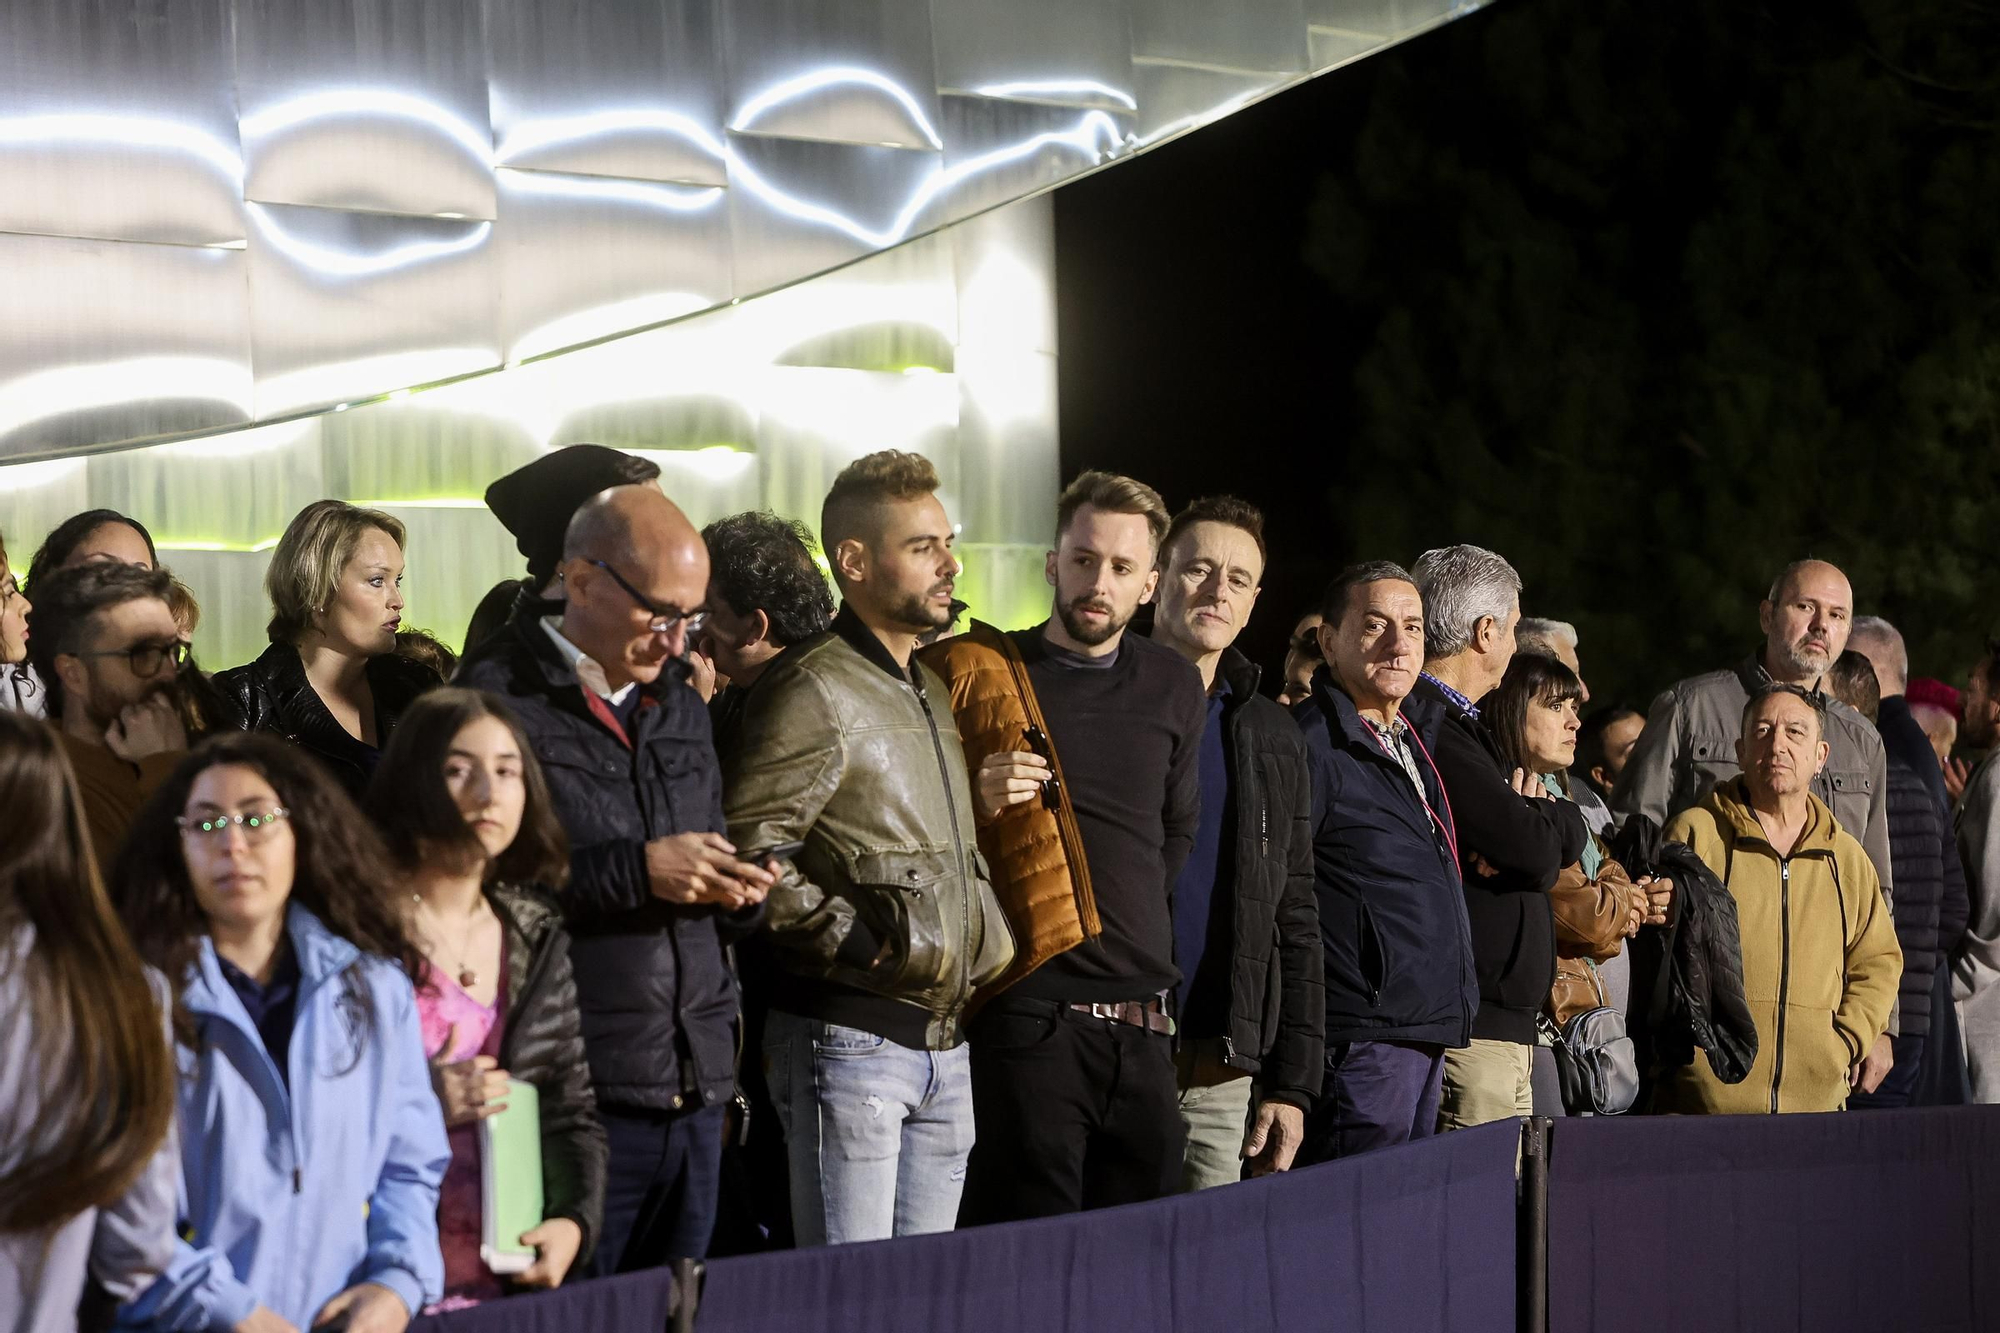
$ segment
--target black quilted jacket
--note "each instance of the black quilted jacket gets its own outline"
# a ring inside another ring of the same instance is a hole
[[[1932,983],[1942,958],[1963,931],[1967,909],[1964,876],[1952,827],[1923,778],[1893,753],[1888,766],[1887,815],[1895,880],[1894,925],[1905,958],[1900,989],[1900,1033],[1905,1036],[1924,1036],[1931,1030]]]
[[[1670,878],[1674,886],[1674,910],[1669,926],[1642,930],[1631,946],[1633,972],[1629,1018],[1648,1095],[1652,1078],[1664,1070],[1693,1063],[1695,1048],[1703,1050],[1717,1079],[1730,1085],[1745,1079],[1756,1056],[1758,1036],[1745,999],[1740,939],[1735,902],[1720,879],[1684,844],[1661,841],[1659,828],[1648,817],[1629,815],[1613,846],[1614,857],[1635,879],[1642,875]]]

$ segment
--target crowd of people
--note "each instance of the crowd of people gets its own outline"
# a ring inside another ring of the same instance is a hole
[[[460,654],[402,625],[405,529],[390,515],[324,499],[298,513],[271,554],[269,649],[211,677],[190,658],[199,595],[173,579],[138,518],[97,509],[59,525],[18,580],[0,558],[0,1178],[0,1328],[399,1332],[412,1316],[727,1250],[847,1243],[1147,1201],[1526,1114],[1769,1113],[2000,1099],[2000,769],[1976,753],[2000,740],[2000,646],[1986,652],[1963,692],[1915,678],[1895,627],[1856,611],[1842,571],[1813,559],[1777,571],[1745,660],[1671,686],[1644,712],[1591,698],[1569,623],[1521,617],[1522,581],[1502,555],[1465,544],[1345,568],[1296,625],[1270,682],[1237,646],[1267,574],[1263,516],[1234,496],[1169,507],[1141,480],[1087,471],[1058,500],[1043,624],[1007,632],[963,615],[952,522],[927,459],[892,450],[858,459],[836,477],[813,534],[768,512],[693,526],[641,458],[578,444],[496,480],[486,498],[527,561],[480,604]],[[534,1089],[544,1202],[520,1271],[497,1272],[484,1225],[479,1125]]]

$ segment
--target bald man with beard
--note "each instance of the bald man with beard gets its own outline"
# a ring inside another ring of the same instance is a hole
[[[1862,846],[1878,875],[1884,900],[1893,904],[1891,859],[1887,817],[1887,760],[1881,737],[1867,719],[1826,692],[1826,675],[1847,646],[1854,617],[1852,587],[1843,572],[1826,561],[1806,558],[1781,570],[1758,611],[1764,642],[1754,654],[1738,664],[1679,682],[1653,701],[1645,726],[1617,783],[1611,804],[1620,817],[1641,814],[1663,827],[1741,773],[1736,754],[1744,709],[1752,695],[1774,684],[1796,686],[1808,692],[1823,711],[1827,760],[1811,781],[1811,791]],[[1869,1054],[1860,1087],[1871,1093],[1889,1070],[1889,1040],[1884,1037]],[[1889,1036],[1899,1033],[1899,1022],[1892,1016]]]
[[[524,607],[461,674],[461,684],[505,696],[523,723],[572,847],[570,877],[559,901],[570,930],[586,1053],[610,1151],[607,1193],[590,1272],[603,1276],[705,1255],[715,1217],[724,1109],[735,1093],[736,986],[723,948],[753,927],[773,875],[739,859],[723,834],[722,785],[706,707],[689,683],[688,644],[701,628],[710,565],[702,538],[679,508],[654,487],[626,485],[603,491],[583,504],[569,524],[555,576],[564,600]]]

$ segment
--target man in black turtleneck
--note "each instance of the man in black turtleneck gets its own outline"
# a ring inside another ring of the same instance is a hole
[[[1169,519],[1157,492],[1131,479],[1091,471],[1076,480],[1059,501],[1057,548],[1048,555],[1046,575],[1056,590],[1051,620],[1007,637],[1032,697],[1019,700],[1032,720],[1026,749],[987,753],[973,786],[982,824],[992,826],[1029,802],[1060,804],[1080,846],[1079,899],[1088,899],[1098,930],[1037,966],[979,1010],[969,1027],[977,1140],[971,1159],[961,1222],[985,1222],[1055,1214],[1158,1197],[1178,1188],[1184,1145],[1172,1044],[1171,993],[1181,979],[1174,960],[1172,886],[1193,843],[1199,814],[1199,753],[1207,711],[1198,671],[1175,651],[1124,631],[1137,609],[1155,591],[1155,556]]]

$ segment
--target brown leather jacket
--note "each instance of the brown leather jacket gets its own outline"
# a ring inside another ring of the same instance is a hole
[[[1586,878],[1580,862],[1563,869],[1549,892],[1555,919],[1558,958],[1556,975],[1545,1011],[1559,1028],[1579,1013],[1610,1003],[1593,963],[1615,957],[1623,946],[1633,895],[1643,893],[1631,880],[1620,864],[1606,855],[1595,880]]]
[[[1014,934],[1016,949],[1012,965],[998,981],[981,989],[982,999],[1012,984],[1051,958],[1101,933],[1078,827],[1058,760],[1048,748],[1061,793],[1054,811],[1038,800],[1013,805],[994,822],[979,820],[978,845],[992,871],[992,886]],[[968,631],[922,650],[918,659],[944,679],[969,771],[975,773],[989,754],[1031,750],[1024,737],[1030,726],[1048,734],[1022,655],[1005,633],[975,619]]]
[[[806,846],[782,868],[767,901],[765,920],[775,952],[786,970],[921,1008],[929,1015],[923,1040],[930,1049],[947,1049],[959,1041],[963,1014],[975,989],[1001,976],[1015,950],[974,842],[973,809],[967,767],[946,708],[943,683],[918,666],[913,683],[862,626],[857,632],[845,611],[830,631],[786,650],[747,695],[738,740],[725,763],[724,809],[730,840],[746,850],[797,840]]]

